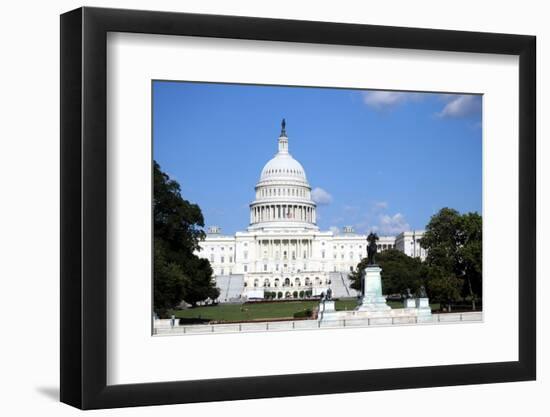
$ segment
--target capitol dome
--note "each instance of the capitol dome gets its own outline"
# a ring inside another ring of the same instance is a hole
[[[261,173],[260,181],[287,180],[292,180],[305,182],[307,183],[305,172],[301,164],[288,153],[277,153],[275,157],[270,160],[264,167]]]
[[[278,152],[264,167],[261,172],[260,179],[255,188],[256,192],[256,198],[250,205],[251,213],[249,230],[266,228],[297,227],[317,230],[316,221],[316,205],[311,198],[311,188],[307,180],[304,168],[288,151],[288,138],[286,132],[286,123],[283,118],[281,133],[278,139]]]

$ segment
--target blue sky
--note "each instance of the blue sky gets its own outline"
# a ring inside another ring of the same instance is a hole
[[[423,229],[433,214],[443,207],[452,207],[462,212],[475,211],[482,213],[482,161],[481,96],[469,95],[269,86],[153,81],[153,156],[164,171],[180,183],[183,197],[201,207],[207,225],[221,225],[223,233],[233,233],[248,227],[249,213],[248,204],[254,199],[254,188],[264,164],[276,154],[281,118],[286,118],[290,152],[304,167],[318,205],[318,224],[322,230],[351,225],[359,232],[377,231],[381,234],[396,234],[404,230]]]

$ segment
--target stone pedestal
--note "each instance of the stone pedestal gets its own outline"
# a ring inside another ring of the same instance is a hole
[[[404,308],[416,308],[416,299],[412,298],[406,298],[404,301]]]
[[[382,295],[381,272],[381,268],[375,265],[371,265],[365,269],[364,284],[364,295],[359,306],[358,305],[357,311],[366,311],[379,312],[392,310],[386,303],[386,298]]]
[[[330,312],[334,312],[335,310],[335,301],[331,300],[328,301],[324,300],[326,301],[321,301],[319,308],[319,312],[321,313]]]
[[[429,298],[417,298],[416,301],[416,308],[423,309],[427,309],[431,311],[429,303]]]
[[[336,314],[335,305],[335,301],[331,300],[324,300],[326,301],[321,301],[319,305],[319,309],[318,320],[331,320]]]
[[[425,297],[426,298],[417,298],[416,300],[417,316],[418,322],[429,322],[433,319],[432,318],[431,308],[429,304],[429,298]]]

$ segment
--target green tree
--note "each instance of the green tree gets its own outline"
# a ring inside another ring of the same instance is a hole
[[[410,257],[399,251],[394,249],[390,249],[376,254],[376,261],[382,270],[381,274],[382,282],[382,289],[385,294],[404,293],[407,287],[414,291],[418,289],[424,283],[425,269],[420,259]],[[361,277],[368,263],[368,258],[363,258],[354,271],[349,274],[349,278],[351,281],[350,287],[361,292]]]
[[[432,302],[440,303],[446,305],[447,311],[451,311],[452,303],[460,298],[462,283],[455,275],[435,266],[426,269],[427,273],[426,290]]]
[[[165,315],[166,311],[180,303],[183,298],[183,285],[186,278],[181,267],[177,263],[171,262],[166,259],[165,252],[162,248],[162,241],[155,239],[154,246],[154,311],[161,316]]]
[[[160,315],[165,314],[167,309],[176,307],[182,300],[194,306],[199,302],[209,298],[213,300],[219,297],[219,291],[215,286],[212,279],[212,269],[209,262],[196,256],[194,252],[200,250],[199,242],[205,237],[203,216],[199,206],[182,198],[179,184],[162,171],[158,163],[154,161],[153,174],[154,187],[153,204],[154,245],[154,309]]]
[[[431,268],[431,280],[435,281],[429,284],[432,297],[439,298],[452,297],[447,300],[449,304],[464,295],[472,302],[472,309],[476,309],[476,301],[482,297],[482,218],[478,213],[469,213],[461,215],[458,211],[448,208],[443,208],[431,218],[421,242],[421,246],[427,250],[426,264]],[[441,290],[447,288],[441,294],[433,292]],[[459,292],[455,291],[455,286],[459,286]],[[458,284],[455,280],[459,280]]]

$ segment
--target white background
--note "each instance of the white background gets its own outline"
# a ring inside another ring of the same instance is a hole
[[[108,384],[116,384],[246,376],[507,361],[517,361],[517,306],[518,276],[517,249],[502,262],[502,253],[510,251],[518,236],[518,58],[511,56],[394,50],[376,48],[350,47],[127,34],[111,34],[108,39],[108,179]],[[151,299],[151,204],[150,170],[151,150],[151,79],[172,79],[202,81],[246,82],[262,84],[386,88],[423,91],[453,91],[483,93],[484,323],[438,326],[365,328],[288,332],[263,332],[251,334],[197,335],[191,337],[151,338],[150,333],[150,310],[146,308]],[[221,361],[173,361],[173,352],[179,352],[187,358],[232,358]],[[342,346],[364,345],[362,356],[341,354]],[[306,347],[308,357],[291,353],[296,349],[302,351]],[[266,360],[284,355],[284,360]],[[286,356],[282,350],[292,347]],[[443,339],[447,348],[440,348]]]
[[[59,229],[59,58],[58,47],[59,35],[58,14],[82,4],[72,1],[60,1],[53,4],[38,2],[11,3],[3,6],[1,32],[2,52],[1,79],[3,83],[1,120],[2,160],[0,175],[2,198],[0,218],[1,254],[0,258],[2,337],[0,361],[2,402],[0,408],[7,415],[72,415],[78,412],[57,402],[58,389]],[[230,2],[201,0],[184,2],[170,1],[89,1],[87,5],[228,14],[394,25],[533,34],[538,36],[538,163],[539,259],[549,250],[547,241],[539,237],[549,233],[550,222],[539,214],[549,210],[549,192],[542,189],[550,174],[548,166],[543,167],[541,161],[549,159],[550,149],[540,140],[548,134],[548,124],[542,117],[550,90],[549,84],[541,75],[548,70],[550,29],[545,18],[544,2],[526,1],[509,3],[501,1],[447,3],[438,1],[362,2],[317,2],[277,1],[263,2],[234,0]],[[293,398],[103,411],[93,414],[150,415],[170,415],[185,413],[205,415],[278,415],[291,412],[336,415],[343,412],[404,413],[411,416],[437,413],[448,416],[479,415],[511,415],[534,413],[544,415],[547,405],[543,394],[550,389],[548,363],[544,355],[548,350],[548,331],[549,309],[541,308],[542,298],[539,294],[538,348],[539,376],[536,382]],[[549,275],[549,266],[540,262],[538,294],[547,293],[550,289],[544,278]]]

